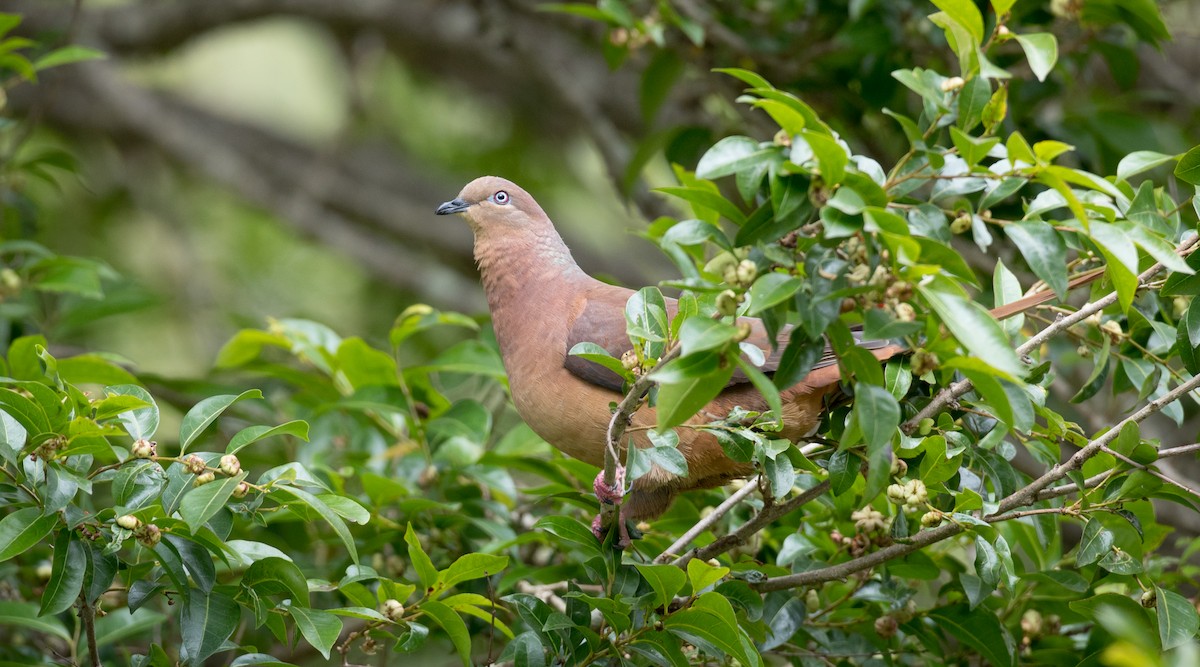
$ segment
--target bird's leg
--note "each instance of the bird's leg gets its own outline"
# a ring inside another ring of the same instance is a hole
[[[616,523],[618,527],[618,539],[616,543],[617,548],[624,550],[632,545],[632,539],[623,512],[619,512],[617,517]],[[597,514],[592,523],[592,533],[603,543],[605,533],[604,533],[601,514]]]
[[[606,504],[616,504],[620,502],[624,495],[624,482],[625,470],[624,466],[617,464],[615,482],[611,487],[606,484],[604,480],[604,472],[602,471],[597,474],[593,486],[595,494],[600,501]]]
[[[616,468],[616,477],[612,487],[605,483],[603,470],[596,476],[593,486],[597,498],[604,504],[618,504],[624,496],[624,487],[625,467],[618,464]],[[631,545],[631,540],[623,513],[619,511],[616,520],[618,528],[618,535],[617,548],[624,549]],[[604,536],[602,521],[602,514],[598,514],[592,522],[592,531],[601,542]]]

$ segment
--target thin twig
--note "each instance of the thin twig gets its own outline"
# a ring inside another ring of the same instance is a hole
[[[1200,497],[1196,491],[1160,472],[1133,460],[1107,446],[1103,446],[1102,451],[1133,467],[1141,470],[1195,497]]]
[[[1118,301],[1118,293],[1114,291],[1092,303],[1086,304],[1073,314],[1061,318],[1032,337],[1016,349],[1018,355],[1025,356],[1059,333]],[[900,427],[909,434],[916,429],[922,420],[933,417],[953,401],[972,389],[974,385],[968,380],[961,380],[942,390],[923,408]],[[1165,267],[1162,263],[1156,263],[1138,276],[1137,290],[1141,289]],[[1183,254],[1200,240],[1200,236],[1194,236],[1179,244],[1174,251],[1178,254]]]
[[[692,558],[709,559],[745,544],[752,535],[774,520],[785,515],[825,493],[830,489],[830,482],[826,480],[786,502],[767,506],[752,518],[733,532],[718,539],[706,546],[692,550],[672,561],[672,565],[684,567]]]
[[[606,432],[604,470],[604,483],[608,488],[616,487],[619,461],[618,449],[620,441],[634,414],[640,406],[643,399],[655,382],[651,379],[652,371],[647,371],[635,381],[612,415]],[[618,516],[619,504],[612,505],[601,503],[601,525],[606,528],[614,524],[614,516]],[[664,355],[655,366],[655,370],[679,356],[681,347],[675,346]]]
[[[1091,441],[1066,461],[1055,466],[1049,471],[1026,486],[1001,500],[996,512],[984,517],[984,521],[995,522],[1023,516],[1012,511],[1039,501],[1041,492],[1076,469],[1115,439],[1125,423],[1139,423],[1200,386],[1200,374],[1159,398],[1150,402],[1100,436]],[[887,562],[964,532],[967,526],[956,523],[948,523],[935,528],[921,531],[904,543],[895,544],[855,559],[824,568],[773,578],[751,584],[754,589],[764,592],[807,586],[840,579]]]
[[[658,556],[654,559],[654,563],[660,564],[669,562],[674,558],[676,553],[687,546],[698,536],[710,528],[729,511],[758,488],[759,475],[747,480],[743,487],[730,496],[712,511],[709,515],[705,516]]]

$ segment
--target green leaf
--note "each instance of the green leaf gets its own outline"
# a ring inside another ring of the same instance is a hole
[[[999,137],[986,137],[976,138],[951,125],[950,130],[951,137],[956,149],[968,166],[973,167],[978,164],[999,141]]]
[[[764,148],[760,148],[760,142],[745,136],[731,136],[720,140],[705,152],[696,166],[695,174],[697,178],[713,179],[736,173],[770,158],[778,150],[769,144]]]
[[[413,530],[411,522],[407,526],[404,538],[408,546],[409,559],[416,570],[422,586],[428,588],[432,587],[438,579],[438,573],[431,560],[423,549],[417,536]]]
[[[260,399],[264,397],[259,389],[250,389],[238,395],[221,395],[205,398],[195,405],[183,418],[180,429],[180,454],[185,453],[188,447],[205,428],[219,417],[222,412],[234,403],[246,399]]]
[[[88,47],[77,45],[69,45],[51,51],[33,62],[33,69],[39,71],[50,68],[90,60],[103,59],[107,57],[105,53]]]
[[[683,370],[686,376],[674,382],[661,384],[658,391],[656,408],[657,420],[657,427],[659,431],[674,427],[686,421],[703,408],[721,392],[732,376],[735,365],[720,357],[715,358],[718,363],[714,369],[711,363],[715,355],[707,352],[673,360],[662,369],[654,371],[654,376],[663,377],[663,372],[669,369],[675,371]],[[694,364],[705,372],[688,372],[689,364]]]
[[[30,438],[39,435],[52,432],[53,429],[45,412],[40,405],[12,389],[6,388],[0,388],[0,409],[19,423],[26,431]]]
[[[293,606],[310,607],[307,581],[299,567],[289,560],[278,557],[266,557],[254,561],[242,576],[241,585],[254,591],[261,596],[284,594],[291,600]]]
[[[1065,298],[1068,282],[1066,260],[1066,246],[1058,232],[1045,222],[1038,220],[1027,220],[1004,226],[1005,232],[1021,253],[1032,271],[1052,288],[1059,299]]]
[[[1058,56],[1058,49],[1056,37],[1051,33],[1035,33],[1024,35],[1014,35],[1024,51],[1032,71],[1039,81],[1044,81],[1056,63]]]
[[[32,602],[0,601],[0,627],[15,627],[26,628],[38,633],[42,633],[56,637],[66,642],[73,641],[71,635],[56,617],[39,617],[37,604]]]
[[[944,278],[938,277],[928,282],[918,285],[918,290],[959,342],[976,357],[1004,375],[1006,379],[1014,381],[1025,374],[1023,368],[1002,328],[981,306],[962,295],[961,290]]]
[[[1200,185],[1200,146],[1196,146],[1185,153],[1180,159],[1174,171],[1176,177],[1192,185]]]
[[[183,646],[187,649],[189,660],[192,664],[202,664],[210,656],[219,650],[240,622],[241,616],[238,603],[223,591],[221,586],[209,592],[194,588],[190,589],[189,600],[182,612],[180,628]]]
[[[444,589],[448,589],[462,582],[495,575],[506,568],[509,560],[508,556],[478,553],[470,553],[459,557],[449,568],[439,573],[437,580],[438,585]]]
[[[711,565],[704,561],[693,558],[687,562],[687,574],[693,595],[698,595],[705,589],[723,579],[730,571],[729,567]]]
[[[983,118],[983,112],[992,96],[991,84],[987,79],[981,76],[975,76],[966,81],[958,96],[958,126],[965,132],[969,132],[979,125]]]
[[[697,187],[663,187],[655,188],[657,192],[677,197],[686,201],[693,205],[693,208],[706,209],[726,218],[739,226],[745,223],[747,217],[734,204],[716,192]],[[701,211],[697,211],[697,217],[705,218]]]
[[[964,603],[948,607],[944,607],[932,610],[928,615],[929,619],[949,636],[975,649],[987,664],[997,667],[1013,666],[1017,664],[1017,652],[1014,640],[995,614],[986,608],[971,610]]]
[[[796,160],[807,161],[801,157],[805,143],[816,159],[821,173],[822,180],[829,186],[839,184],[845,177],[845,170],[849,159],[844,149],[834,138],[824,133],[804,128],[793,141],[791,162],[798,164]]]
[[[763,397],[767,404],[774,420],[779,421],[783,412],[782,399],[779,391],[772,379],[767,377],[762,371],[743,357],[739,356],[735,359],[737,366],[750,381]]]
[[[292,486],[282,485],[275,485],[272,490],[291,495],[315,511],[328,523],[346,547],[353,562],[358,564],[358,553],[354,540],[342,519],[320,499],[307,492]]]
[[[1076,556],[1076,565],[1082,567],[1095,562],[1110,551],[1113,544],[1114,534],[1097,519],[1091,517],[1085,525]]]
[[[195,533],[226,504],[239,483],[246,478],[248,474],[244,471],[233,477],[228,477],[214,481],[199,487],[186,494],[180,503],[179,512],[186,522],[191,530]]]
[[[1179,156],[1160,153],[1153,151],[1134,151],[1121,159],[1117,168],[1117,181],[1124,181],[1131,177],[1149,170],[1175,159]]]
[[[681,569],[672,565],[634,564],[637,569],[655,592],[655,599],[651,607],[665,607],[671,602],[687,580],[687,574]]]
[[[977,47],[983,42],[984,34],[984,27],[983,18],[978,8],[972,0],[932,0],[934,5],[943,11],[951,19],[965,29],[973,41],[971,48]]]
[[[737,327],[705,317],[694,317],[684,322],[680,328],[679,335],[679,341],[681,348],[681,354],[685,356],[700,352],[728,347],[738,333]]]
[[[546,651],[538,632],[530,630],[515,637],[505,648],[499,659],[499,664],[512,665],[516,667],[546,667]]]
[[[131,373],[105,358],[96,354],[86,354],[58,360],[58,371],[62,379],[73,384],[96,384],[105,385],[136,384],[137,380]]]
[[[1188,341],[1193,348],[1200,347],[1200,305],[1194,299],[1184,316],[1183,321],[1187,331]]]
[[[280,435],[292,435],[306,442],[309,438],[309,424],[302,420],[293,420],[277,426],[258,425],[247,427],[238,432],[230,441],[226,449],[226,454],[234,454],[250,444],[272,437]]]
[[[612,371],[628,381],[630,377],[629,371],[623,365],[621,361],[610,354],[602,347],[594,343],[582,342],[573,346],[567,353],[571,356],[576,356],[600,365]]]
[[[742,81],[752,88],[759,89],[772,89],[773,87],[764,77],[752,71],[739,68],[714,68],[712,72],[725,74],[736,78]]]
[[[745,667],[759,667],[763,664],[761,656],[749,641],[745,641],[729,601],[716,592],[709,592],[697,599],[690,608],[679,611],[666,618],[664,625],[666,630],[688,641],[693,637],[707,643],[715,648],[736,659]]]
[[[761,276],[754,282],[749,291],[750,304],[747,314],[754,315],[785,301],[791,298],[802,287],[803,283],[802,279],[783,273],[771,272]]]
[[[586,560],[604,555],[600,548],[600,543],[590,529],[575,519],[563,516],[548,516],[538,520],[534,527],[545,531],[582,550]]]
[[[35,507],[27,507],[15,511],[0,519],[0,563],[24,552],[44,539],[58,523],[59,518],[57,514],[42,516],[42,509]]]
[[[87,556],[84,545],[71,530],[62,529],[56,540],[52,563],[52,573],[42,596],[39,616],[55,615],[69,609],[77,599],[81,590],[87,566]]]
[[[447,606],[439,602],[433,601],[425,601],[420,606],[420,611],[432,619],[445,630],[459,655],[464,667],[471,667],[471,645],[470,636],[466,625],[460,616]]]
[[[329,658],[331,648],[343,630],[343,624],[340,618],[326,610],[294,606],[290,606],[288,610],[306,641],[320,652],[325,659]]]
[[[852,409],[869,451],[874,451],[887,446],[890,442],[900,422],[900,407],[897,401],[885,387],[858,382],[855,385],[855,398]]]
[[[135,439],[151,439],[159,426],[159,410],[152,397],[144,388],[133,384],[109,386],[105,388],[105,393],[110,396],[126,395],[136,397],[150,406],[120,413],[119,417],[124,427],[131,437]]]
[[[1167,651],[1193,641],[1200,623],[1200,618],[1194,605],[1187,598],[1156,585],[1156,609],[1158,613],[1158,627],[1162,650]]]

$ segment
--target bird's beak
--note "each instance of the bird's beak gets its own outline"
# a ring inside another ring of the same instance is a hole
[[[460,198],[457,198],[444,203],[439,206],[436,211],[436,215],[446,215],[460,213],[466,211],[470,206],[467,202]]]

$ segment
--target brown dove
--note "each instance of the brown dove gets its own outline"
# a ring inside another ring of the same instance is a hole
[[[549,218],[533,197],[511,181],[486,175],[465,185],[458,197],[437,207],[437,215],[463,214],[474,233],[474,250],[515,408],[536,434],[569,456],[602,467],[611,403],[622,399],[621,379],[606,368],[567,353],[577,342],[597,343],[618,359],[632,347],[626,332],[624,308],[633,291],[601,282],[586,274],[577,264]],[[688,463],[688,475],[682,478],[656,467],[635,481],[623,501],[622,515],[631,520],[651,519],[663,513],[681,491],[715,487],[753,472],[752,465],[729,459],[713,436],[701,430],[680,427],[678,448]],[[782,391],[783,436],[794,441],[813,433],[821,418],[827,395],[838,390],[840,377],[836,359],[828,352],[802,381]],[[706,423],[724,417],[734,406],[761,412],[768,409],[762,396],[739,374],[691,423]],[[760,348],[768,358],[760,370],[769,374],[776,369],[780,355],[759,319],[739,318],[752,330],[746,341]],[[655,409],[644,405],[633,417],[631,432],[637,446],[648,446],[644,428],[656,424]],[[859,341],[881,362],[905,351],[904,347],[884,341]],[[1008,306],[998,316],[1010,315],[1053,297],[1053,292],[1043,292]],[[599,475],[595,490],[608,502],[621,497],[619,490],[606,491]],[[668,317],[676,315],[677,302],[667,299]]]

